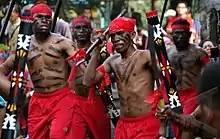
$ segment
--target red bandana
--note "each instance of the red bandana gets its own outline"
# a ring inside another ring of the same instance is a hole
[[[78,17],[72,20],[72,27],[74,28],[75,25],[79,23],[85,23],[90,25],[91,27],[91,21],[85,16],[78,16]]]
[[[110,23],[109,27],[109,31],[110,33],[114,33],[120,31],[129,32],[133,32],[136,24],[136,20],[134,19],[124,17],[120,17],[115,19]]]
[[[46,14],[52,17],[52,12],[51,8],[47,5],[43,3],[39,3],[41,4],[38,4],[32,7],[30,11],[31,13],[32,18],[35,14],[43,13],[41,14]]]
[[[188,25],[175,24],[171,26],[172,30],[173,31],[177,29],[179,29],[190,30],[190,24]],[[178,20],[178,19],[177,18],[177,20]]]

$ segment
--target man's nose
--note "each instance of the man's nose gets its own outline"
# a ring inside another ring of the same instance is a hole
[[[46,17],[42,17],[42,21],[45,22],[47,21]]]
[[[82,28],[81,26],[79,29],[80,32],[83,32],[84,30],[83,26]]]

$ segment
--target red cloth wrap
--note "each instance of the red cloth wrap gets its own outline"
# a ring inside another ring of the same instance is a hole
[[[75,97],[74,93],[75,94],[70,87],[64,87],[66,88],[59,89],[55,91],[51,92],[43,93],[45,92],[34,92],[34,93],[30,100],[28,112],[28,133],[30,137],[30,139],[73,139],[71,130],[72,115],[73,117],[75,102],[74,104]]]
[[[107,52],[108,50],[109,54],[113,54],[113,45],[111,41],[109,40],[107,43],[107,47],[106,45],[107,48]]]
[[[146,114],[135,117],[126,117],[122,115],[120,116],[120,120],[118,121],[117,126],[115,130],[115,139],[158,139],[159,137],[159,131],[158,133],[160,126],[160,120],[156,117],[154,112],[149,112],[151,113],[146,113]]]
[[[106,86],[110,84],[111,82],[109,74],[107,73],[103,65],[100,66],[96,69],[105,75],[104,76],[102,83],[101,81],[100,90],[101,92],[104,91],[105,87]]]
[[[159,89],[156,89],[158,90],[152,91],[151,95],[145,98],[144,102],[151,104],[152,104],[152,111],[155,111],[156,110],[160,100],[163,96],[163,91]]]
[[[134,30],[134,28],[136,24],[136,20],[131,18],[121,17],[115,19],[110,23],[109,27],[109,31],[110,33],[114,33],[120,31],[129,32],[133,32]]]
[[[173,31],[177,29],[179,29],[190,30],[190,25],[173,25],[171,26],[172,30]]]
[[[51,8],[47,5],[43,3],[39,3],[41,4],[38,4],[32,7],[30,11],[32,17],[36,14],[37,14],[41,13],[46,14],[52,17],[52,12]]]
[[[74,55],[67,58],[66,60],[68,61],[72,61],[74,64],[72,66],[71,73],[70,73],[68,81],[72,81],[75,77],[76,67],[77,69],[76,64],[79,60],[80,60],[84,58],[86,58],[86,49],[84,48],[77,50],[75,54]]]
[[[210,58],[207,54],[207,56],[203,57],[201,60],[203,64],[206,64],[210,62]]]
[[[74,100],[76,105],[75,105],[73,114],[72,123],[72,129],[73,137],[69,139],[88,139],[88,134],[92,134],[92,136],[96,139],[111,139],[111,128],[110,121],[109,117],[102,100],[100,96],[95,96],[94,89],[94,87],[91,87],[88,98],[80,96],[76,96],[75,100]]]
[[[102,73],[104,74],[107,73],[103,65],[102,65],[98,67],[97,70]]]
[[[158,15],[157,11],[154,10],[146,13],[145,14],[148,19],[149,18],[153,17],[158,16]]]
[[[74,28],[75,25],[79,23],[83,23],[87,24],[91,26],[91,21],[85,16],[78,16],[78,17],[72,20],[72,27]]]

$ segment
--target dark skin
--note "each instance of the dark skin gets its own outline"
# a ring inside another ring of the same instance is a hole
[[[152,70],[150,66],[151,62],[150,56],[150,52],[146,50],[145,51],[137,50],[133,47],[133,41],[131,40],[135,37],[135,32],[130,33],[122,31],[118,31],[110,34],[111,40],[113,44],[114,50],[116,50],[118,54],[111,56],[105,61],[103,65],[106,71],[109,72],[111,67],[116,76],[116,81],[118,86],[121,108],[121,114],[127,117],[133,117],[147,113],[151,112],[151,104],[143,102],[145,98],[150,95],[153,90],[154,82],[152,72]],[[103,79],[103,73],[96,71],[96,67],[99,62],[98,55],[99,57],[100,48],[96,48],[93,53],[92,57],[85,74],[84,84],[88,86],[94,83]]]
[[[182,139],[191,139],[193,138],[195,133],[198,132],[198,126],[196,126],[193,124],[191,123],[196,123],[196,119],[197,120],[210,126],[214,128],[215,129],[220,129],[220,121],[219,119],[220,115],[220,111],[215,109],[213,109],[205,105],[199,105],[191,115],[179,115],[185,120],[180,120],[180,118],[175,116],[176,115],[171,115],[171,111],[173,113],[170,107],[166,105],[164,109],[158,109],[156,116],[162,120],[167,119],[172,120],[177,125],[184,131],[182,135]],[[207,133],[213,134],[213,131],[207,130]],[[189,121],[186,123],[190,123],[184,125],[185,121]],[[187,131],[191,131],[191,135],[189,132]],[[215,136],[214,134],[213,136]],[[180,122],[181,121],[183,122]]]
[[[171,63],[172,68],[177,76],[176,85],[179,91],[180,90],[185,90],[191,88],[195,88],[197,79],[204,65],[204,63],[202,61],[203,58],[207,56],[206,52],[203,50],[197,47],[190,44],[189,43],[188,41],[190,37],[191,33],[191,32],[188,31],[183,29],[175,29],[172,34],[174,43],[175,43],[176,48],[177,49],[173,48],[172,49],[168,55]]]
[[[72,42],[72,41],[55,34],[50,33],[50,29],[52,20],[52,17],[46,14],[39,13],[34,15],[34,19],[33,28],[34,34],[31,39],[30,49],[29,49],[27,65],[30,73],[32,82],[33,82],[34,88],[36,92],[47,93],[51,93],[49,92],[55,91],[64,87],[67,86],[67,81],[69,73],[68,70],[68,64],[66,61],[66,57],[75,54],[75,47]],[[13,69],[15,57],[13,53],[3,64],[0,65],[0,90],[5,93],[8,94],[10,86],[10,81],[6,77]]]
[[[72,31],[73,36],[75,44],[76,44],[78,50],[79,49],[84,48],[88,49],[91,44],[91,38],[92,28],[90,24],[82,22],[78,22],[80,23],[75,24]],[[87,66],[86,64],[82,64],[78,66],[75,75],[75,80],[74,78],[72,82],[71,80],[71,85],[72,89],[76,92],[77,95],[87,98],[85,97],[88,97],[90,89],[91,86],[87,87],[88,86],[83,85],[83,80]],[[94,137],[92,132],[93,131],[89,129],[89,124],[82,128],[86,128],[87,131],[88,132],[83,134],[88,134],[89,138],[90,139],[94,139]],[[97,91],[95,91],[95,96],[99,97],[99,95]],[[107,127],[103,127],[104,130]],[[94,105],[96,104],[92,104],[90,105]],[[99,113],[101,114],[100,111]],[[106,138],[108,138],[107,136]]]
[[[91,25],[90,25],[86,23],[82,22],[75,25],[74,26],[72,32],[74,40],[75,39],[74,41],[77,47],[77,49],[84,48],[88,48],[91,44],[91,36],[92,30]],[[72,81],[71,84],[72,89],[75,90],[75,91],[78,95],[86,97],[88,96],[89,88],[86,88],[83,84],[83,79],[86,67],[83,63],[82,65],[78,66],[75,75],[75,80]]]

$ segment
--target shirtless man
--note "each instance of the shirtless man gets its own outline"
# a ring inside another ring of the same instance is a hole
[[[183,19],[177,19],[172,25],[172,35],[175,46],[170,48],[168,55],[170,61],[171,67],[176,75],[177,77],[176,84],[178,92],[179,90],[180,100],[181,102],[184,106],[184,101],[185,102],[189,99],[196,96],[196,91],[195,89],[197,81],[198,76],[199,76],[204,65],[209,62],[209,58],[206,52],[202,49],[189,43],[189,41],[191,34],[190,29],[190,25],[187,20]],[[197,103],[195,99],[194,102],[187,106],[183,108],[183,113],[185,114],[189,114],[193,112],[197,106]],[[177,130],[177,134],[179,134]]]
[[[201,137],[203,139],[211,139],[218,136],[215,132],[213,133],[214,130],[219,130],[219,134],[220,132],[220,105],[219,101],[220,97],[220,74],[219,67],[220,69],[220,64],[219,62],[206,66],[204,69],[199,79],[197,91],[199,95],[204,95],[204,91],[205,92],[208,91],[213,88],[218,87],[211,92],[206,94],[202,97],[197,97],[197,101],[199,102],[199,105],[193,113],[189,116],[182,115],[176,116],[169,106],[167,106],[162,110],[157,112],[157,116],[161,119],[169,119],[173,121],[177,124],[184,130],[189,131],[193,131],[193,134],[185,136],[186,135],[182,135],[182,139],[191,139],[196,137],[197,136]],[[197,120],[201,122],[214,128],[215,129],[204,129],[198,130],[198,128],[201,128],[205,126],[200,126],[194,121]]]
[[[31,39],[31,43],[28,55],[27,63],[29,71],[34,87],[35,91],[30,101],[29,105],[28,126],[28,130],[30,139],[44,139],[48,138],[53,139],[72,139],[70,127],[72,119],[73,107],[74,94],[71,88],[69,87],[67,82],[68,78],[68,64],[66,61],[66,55],[69,56],[74,54],[75,50],[72,41],[65,38],[59,35],[53,34],[50,31],[51,24],[52,18],[52,10],[45,4],[41,3],[32,7],[31,11],[31,15],[34,19],[33,28],[34,34]],[[4,63],[0,65],[0,90],[8,94],[10,86],[10,81],[7,80],[6,77],[13,69],[15,56],[13,53]]]
[[[153,99],[148,98],[150,97],[153,98],[154,93],[152,92],[154,87],[154,80],[152,72],[151,63],[150,52],[147,50],[144,51],[135,49],[133,43],[133,38],[135,37],[135,33],[134,29],[136,22],[134,19],[124,17],[120,17],[115,19],[110,23],[109,27],[109,31],[113,47],[118,53],[111,56],[105,61],[103,65],[96,70],[96,68],[99,62],[98,56],[101,48],[94,48],[92,57],[85,74],[84,83],[85,85],[89,86],[97,81],[101,80],[106,72],[110,72],[110,67],[114,72],[116,77],[116,81],[118,86],[121,108],[120,107],[121,116],[116,128],[115,139],[132,139],[136,138],[141,139],[154,139],[158,137],[159,127],[160,121],[155,118],[154,113],[151,109]]]
[[[196,94],[196,90],[195,90],[197,79],[200,74],[203,67],[203,66],[209,62],[209,58],[206,52],[202,49],[189,43],[189,39],[191,34],[190,30],[189,32],[190,24],[184,19],[180,19],[175,21],[172,25],[172,35],[175,46],[176,47],[172,47],[168,54],[171,65],[177,77],[176,84],[178,90],[180,95],[181,103],[183,103],[188,99],[195,96]],[[194,104],[190,105],[190,106],[183,109],[184,114],[189,114],[194,111],[194,110],[197,106],[195,102]]]
[[[75,100],[76,100],[73,116],[72,127],[73,135],[73,139],[87,139],[88,136],[91,139],[110,139],[111,137],[111,133],[110,120],[107,113],[102,101],[98,93],[92,89],[88,90],[83,84],[83,80],[84,74],[86,67],[86,65],[80,65],[76,70],[75,74],[75,78],[71,82],[72,89],[75,90],[77,96]],[[75,44],[76,44],[77,48],[78,51],[87,49],[91,44],[91,37],[92,29],[91,22],[87,17],[83,16],[80,16],[72,20],[72,32]]]

